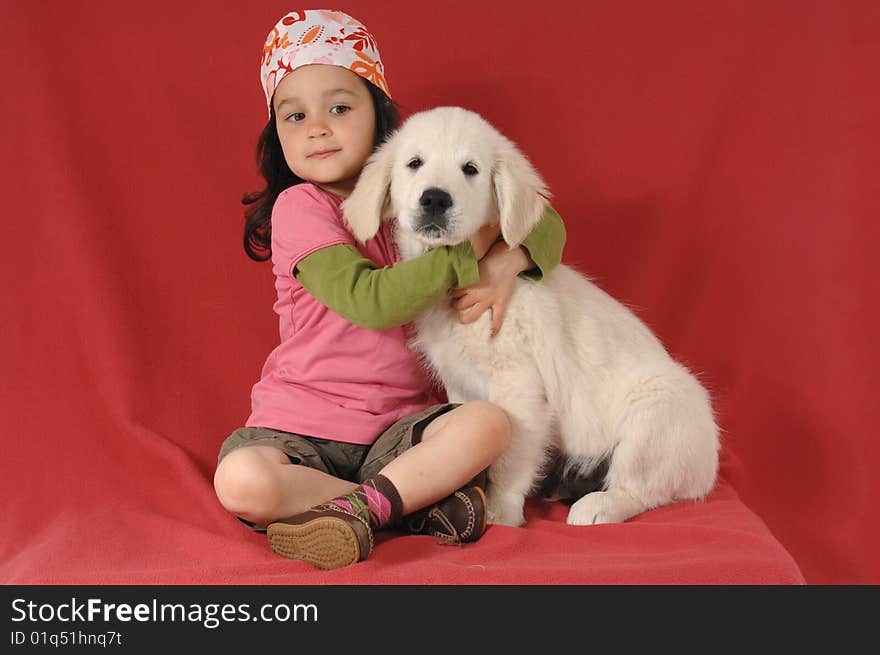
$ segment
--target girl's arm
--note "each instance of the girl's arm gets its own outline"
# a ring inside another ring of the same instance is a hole
[[[340,244],[321,248],[300,260],[293,273],[306,290],[323,304],[350,322],[364,328],[380,330],[408,323],[424,310],[440,301],[452,290],[476,285],[481,279],[476,255],[482,256],[490,244],[481,242],[485,232],[471,240],[453,247],[440,247],[416,258],[380,269],[352,245]],[[534,269],[531,261],[520,260],[526,268],[525,275],[539,279],[559,263],[566,232],[557,213],[548,206],[548,211],[522,244],[538,268]],[[498,256],[507,258],[517,253],[502,245],[505,252]],[[492,263],[497,259],[494,251],[482,260]],[[520,268],[507,275],[511,279],[524,269]]]
[[[535,280],[540,280],[560,263],[567,235],[562,219],[553,207],[548,203],[541,220],[524,240],[521,246],[530,260],[532,264],[519,272],[525,276]],[[516,254],[516,248],[512,253]]]
[[[294,275],[308,292],[323,304],[350,322],[364,328],[378,330],[386,329],[410,322],[421,312],[443,299],[450,290],[479,282],[477,259],[470,241],[452,247],[439,247],[419,257],[382,268],[361,254],[353,245],[339,244],[322,248],[303,258],[294,269]]]

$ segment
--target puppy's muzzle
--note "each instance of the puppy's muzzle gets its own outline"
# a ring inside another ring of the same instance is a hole
[[[433,187],[425,190],[420,196],[419,201],[421,212],[417,222],[416,229],[420,231],[437,232],[445,230],[448,226],[447,212],[453,205],[452,197],[448,192],[439,188]]]

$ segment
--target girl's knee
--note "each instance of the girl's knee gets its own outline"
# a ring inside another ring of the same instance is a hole
[[[247,448],[241,448],[230,453],[219,463],[214,476],[214,486],[218,499],[225,509],[248,520],[259,522],[272,515],[273,509],[280,504],[281,490],[277,477],[269,468],[265,459],[258,456]]]
[[[488,401],[479,400],[470,402],[465,405],[477,417],[485,437],[490,439],[495,446],[499,455],[508,447],[511,433],[511,424],[508,416],[502,408]]]

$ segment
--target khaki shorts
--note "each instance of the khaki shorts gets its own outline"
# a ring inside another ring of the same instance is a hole
[[[275,447],[285,453],[293,464],[306,466],[352,482],[360,483],[373,477],[391,461],[420,441],[425,427],[433,420],[460,405],[448,403],[433,406],[399,420],[382,433],[372,445],[365,445],[334,441],[261,427],[246,427],[237,429],[223,442],[218,458],[218,463],[232,451],[242,447],[259,446]]]

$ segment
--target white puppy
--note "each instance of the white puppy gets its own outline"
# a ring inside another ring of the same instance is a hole
[[[489,521],[509,525],[522,525],[524,500],[540,478],[548,451],[555,448],[565,456],[568,468],[586,476],[607,465],[603,489],[586,494],[570,507],[568,524],[618,523],[646,510],[678,500],[701,498],[711,490],[716,479],[719,441],[708,394],[686,368],[672,360],[656,337],[634,314],[570,267],[561,264],[540,282],[519,279],[500,333],[491,340],[489,311],[473,324],[465,325],[446,301],[417,317],[414,346],[446,387],[450,401],[489,400],[505,410],[512,424],[511,446],[489,470]],[[363,242],[377,234],[382,217],[396,217],[395,239],[404,260],[439,246],[461,243],[486,224],[500,220],[501,235],[510,247],[517,247],[541,218],[549,195],[542,179],[515,145],[476,113],[455,107],[443,107],[413,115],[368,161],[352,194],[342,208],[355,237]]]

